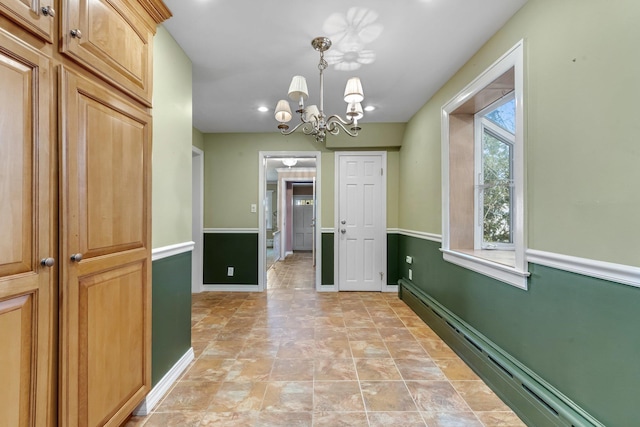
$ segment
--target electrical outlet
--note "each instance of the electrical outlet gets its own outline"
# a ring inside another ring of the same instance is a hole
[[[231,266],[227,268],[227,276],[231,277],[234,276],[234,267]]]
[[[412,280],[412,271],[410,268],[408,271],[409,280]]]
[[[256,213],[257,211],[257,205],[255,204],[251,204],[250,207],[251,213]]]

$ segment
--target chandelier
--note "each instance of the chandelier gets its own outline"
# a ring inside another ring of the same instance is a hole
[[[330,48],[332,43],[328,37],[317,37],[312,40],[311,44],[315,50],[320,53],[320,60],[318,66],[320,77],[320,91],[319,106],[311,105],[305,107],[304,102],[308,97],[306,79],[302,76],[294,76],[290,85],[288,95],[291,100],[298,101],[298,107],[296,111],[300,116],[300,122],[290,130],[287,124],[292,118],[292,113],[288,100],[279,100],[275,110],[275,118],[279,123],[278,128],[283,135],[290,135],[299,128],[307,135],[314,135],[317,142],[324,143],[327,133],[337,135],[341,129],[351,137],[356,137],[361,129],[358,125],[358,120],[364,116],[361,103],[364,98],[361,82],[357,76],[348,79],[344,93],[344,100],[347,104],[346,119],[336,115],[326,116],[324,112],[324,70],[329,66],[324,57],[324,52]]]

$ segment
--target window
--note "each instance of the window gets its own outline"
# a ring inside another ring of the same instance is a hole
[[[513,161],[515,137],[515,100],[512,92],[475,115],[475,129],[474,133],[476,182],[475,207],[476,224],[474,238],[474,249],[488,250],[492,249],[509,250],[514,250],[513,233]]]
[[[442,133],[443,231],[442,252],[445,260],[524,289],[526,289],[528,273],[525,255],[524,170],[523,45],[521,41],[442,107]]]

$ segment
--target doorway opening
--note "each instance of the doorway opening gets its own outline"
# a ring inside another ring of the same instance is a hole
[[[320,189],[320,152],[260,152],[259,191],[259,200],[261,204],[259,211],[259,289],[283,288],[300,289],[320,289],[321,285]]]
[[[199,293],[203,291],[203,233],[204,185],[204,152],[196,147],[192,147],[192,239],[194,243],[194,248],[192,254],[192,293]]]

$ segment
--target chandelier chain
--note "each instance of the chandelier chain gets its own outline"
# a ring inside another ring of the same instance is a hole
[[[320,60],[318,66],[318,68],[321,72],[327,69],[328,65],[328,63],[324,58],[324,52],[322,51],[320,51]]]

